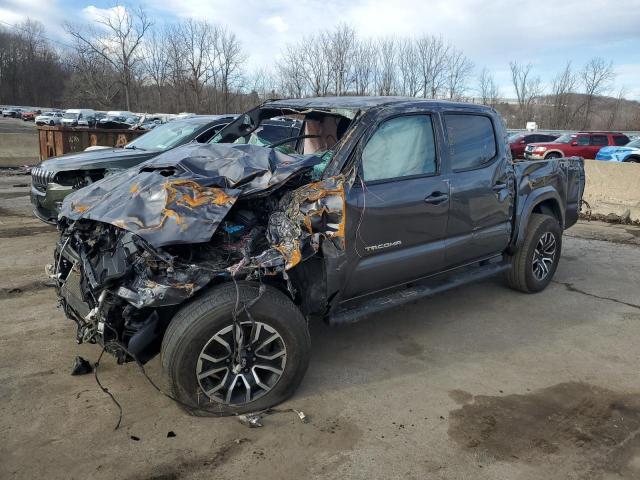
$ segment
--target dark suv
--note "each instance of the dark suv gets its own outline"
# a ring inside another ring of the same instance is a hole
[[[550,142],[558,138],[559,135],[538,133],[516,133],[508,137],[509,147],[513,158],[515,159],[524,158],[524,154],[525,148],[528,144],[542,142]]]
[[[627,144],[630,140],[627,136],[621,133],[609,132],[579,132],[574,134],[564,134],[552,142],[536,143],[528,145],[525,149],[525,158],[529,160],[534,160],[578,156],[589,159],[595,159],[596,155],[601,148],[605,146],[622,146]]]
[[[302,379],[310,359],[309,320],[317,318],[340,325],[472,281],[504,272],[509,285],[522,292],[539,292],[550,283],[560,259],[563,231],[577,221],[585,178],[580,158],[512,162],[502,120],[494,109],[477,105],[392,97],[327,97],[270,101],[242,115],[219,132],[211,145],[193,144],[173,149],[140,165],[108,177],[66,197],[58,223],[60,237],[51,271],[65,314],[77,323],[77,341],[99,343],[122,362],[133,360],[144,362],[159,352],[175,396],[191,413],[212,415],[258,411],[275,405],[292,394]],[[302,130],[289,139],[256,143],[255,133],[274,116],[302,120]]]

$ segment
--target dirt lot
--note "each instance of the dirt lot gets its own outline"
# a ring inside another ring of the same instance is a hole
[[[0,322],[0,478],[155,479],[235,478],[284,479],[314,478],[493,479],[640,478],[640,386],[638,379],[640,324],[640,227],[582,223],[566,233],[563,257],[554,284],[540,294],[529,296],[507,290],[499,279],[465,287],[350,326],[332,329],[320,324],[312,326],[313,350],[311,367],[297,395],[284,406],[304,410],[312,421],[303,425],[293,413],[278,413],[264,418],[264,428],[250,430],[235,419],[193,418],[155,391],[133,365],[119,366],[110,358],[102,359],[100,378],[124,408],[123,426],[114,432],[118,412],[109,398],[99,390],[92,375],[72,377],[69,373],[75,354],[95,360],[100,350],[95,346],[74,344],[74,327],[57,308],[53,290],[45,285],[43,265],[50,260],[55,231],[30,217],[25,176],[4,176],[0,178]],[[147,368],[152,378],[160,378],[159,359],[154,359]]]

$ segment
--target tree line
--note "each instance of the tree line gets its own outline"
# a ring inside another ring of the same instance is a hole
[[[536,121],[542,129],[578,129],[597,128],[640,130],[640,103],[624,99],[625,89],[614,92],[614,65],[598,56],[579,66],[569,62],[549,81],[544,83],[531,64],[509,62],[514,99],[506,99],[490,70],[477,67],[462,51],[441,37],[427,34],[416,37],[361,38],[352,26],[344,24],[309,35],[284,46],[273,66],[250,70],[247,54],[234,32],[225,26],[191,18],[157,26],[144,9],[115,7],[89,25],[64,24],[71,41],[63,45],[50,41],[42,25],[29,20],[12,28],[0,28],[0,103],[60,107],[80,107],[156,112],[230,113],[243,111],[269,98],[338,95],[394,95],[470,101],[486,104],[498,109],[511,128],[523,128],[527,121]]]

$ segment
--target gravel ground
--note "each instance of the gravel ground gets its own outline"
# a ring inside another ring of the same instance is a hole
[[[264,428],[248,429],[235,419],[193,418],[153,389],[133,364],[118,366],[112,358],[103,358],[99,377],[124,408],[122,428],[114,430],[118,412],[109,398],[98,389],[93,375],[74,377],[68,375],[76,354],[95,360],[100,350],[95,346],[74,344],[74,327],[56,307],[54,291],[45,284],[43,265],[50,262],[55,229],[31,218],[27,196],[29,176],[0,176],[0,323],[0,478],[95,479],[168,479],[231,478],[290,479],[308,478],[495,479],[640,478],[640,387],[638,380],[640,324],[640,258],[638,227],[582,223],[566,233],[563,256],[553,285],[538,295],[526,295],[507,290],[499,279],[467,286],[375,317],[354,325],[332,329],[322,324],[312,325],[312,364],[298,393],[283,407],[304,410],[311,422],[303,425],[293,413],[277,413],[263,418]],[[158,357],[147,365],[150,377],[161,379]]]

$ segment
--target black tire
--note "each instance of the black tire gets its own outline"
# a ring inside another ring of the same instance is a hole
[[[625,163],[640,163],[640,157],[630,157],[623,162]]]
[[[534,293],[543,290],[551,281],[556,271],[561,253],[562,239],[562,230],[556,218],[548,215],[534,213],[531,216],[524,241],[516,253],[510,257],[511,269],[507,271],[506,276],[507,282],[511,288],[527,293]],[[534,269],[534,255],[536,255],[536,249],[546,233],[551,233],[555,241],[555,251],[552,262],[543,278],[538,278]]]
[[[237,291],[235,285],[229,282],[215,287],[182,307],[174,316],[164,336],[161,352],[163,369],[168,377],[174,396],[183,403],[183,408],[193,415],[201,416],[227,414],[238,414],[263,410],[283,402],[293,394],[302,380],[309,364],[310,354],[310,336],[306,320],[295,304],[285,295],[273,287],[267,286],[260,298],[249,310],[253,319],[267,325],[279,334],[286,351],[286,359],[282,374],[270,390],[251,402],[231,405],[211,399],[205,395],[196,374],[199,357],[205,347],[218,332],[232,324],[232,313],[236,304]],[[240,305],[250,302],[259,295],[259,285],[251,282],[238,282]],[[247,321],[247,314],[241,313],[239,317],[240,321]]]
[[[54,121],[51,120],[49,123],[50,126],[54,126],[55,122],[54,124]]]
[[[561,154],[560,154],[556,152],[552,152],[548,154],[543,158],[547,159],[562,158]]]

